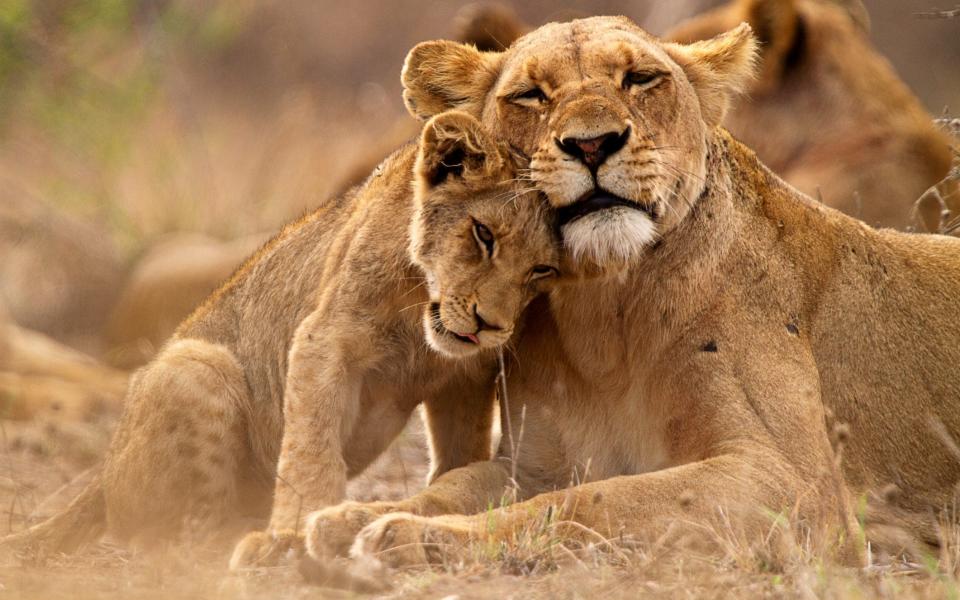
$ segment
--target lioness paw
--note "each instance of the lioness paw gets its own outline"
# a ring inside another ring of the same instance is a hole
[[[293,564],[304,554],[304,540],[303,536],[292,531],[286,530],[277,532],[265,531],[260,531],[249,533],[236,546],[230,560],[229,565],[230,570],[235,571],[253,568],[275,566],[286,563]]]
[[[338,505],[326,508],[310,514],[306,520],[305,537],[306,550],[313,559],[321,561],[339,556],[347,556],[358,532],[385,513],[392,512],[392,506],[379,503],[369,504],[347,501]]]
[[[382,517],[370,524],[358,533],[350,552],[352,557],[360,561],[377,561],[389,567],[421,566],[440,564],[461,554],[468,541],[468,537],[465,532],[447,525],[436,519],[422,517],[407,513],[394,513]]]

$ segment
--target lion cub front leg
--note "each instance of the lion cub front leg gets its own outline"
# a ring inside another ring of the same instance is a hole
[[[233,569],[274,564],[290,553],[299,554],[303,551],[303,522],[311,511],[339,503],[345,498],[348,474],[344,454],[344,447],[357,418],[364,373],[378,359],[378,352],[368,341],[376,339],[372,332],[358,332],[355,327],[347,331],[339,331],[315,312],[299,328],[291,348],[284,402],[284,431],[278,464],[271,519],[267,531],[248,534],[238,545],[229,564]]]
[[[349,501],[314,512],[309,517],[305,528],[307,551],[313,559],[321,562],[348,553],[358,532],[383,515],[395,512],[434,515],[460,511],[473,512],[481,511],[488,505],[488,498],[500,498],[508,482],[504,476],[501,480],[496,476],[502,469],[493,464],[491,469],[481,469],[462,481],[453,476],[454,483],[433,481],[448,471],[491,458],[492,422],[495,404],[493,396],[495,372],[491,367],[478,366],[475,370],[464,369],[448,378],[444,384],[431,395],[424,398],[423,407],[430,448],[430,462],[429,487],[412,497],[396,501],[382,501],[365,503]],[[494,490],[493,494],[476,493],[473,486],[480,478],[485,482],[492,476],[495,483],[489,484]]]

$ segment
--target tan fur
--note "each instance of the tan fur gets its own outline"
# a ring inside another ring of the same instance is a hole
[[[512,7],[506,4],[495,2],[475,2],[466,5],[459,10],[454,20],[455,39],[474,46],[480,51],[502,51],[507,49],[512,42],[528,31],[528,27],[521,21]]]
[[[724,123],[734,135],[756,151],[763,162],[804,193],[821,198],[828,205],[876,226],[903,228],[918,225],[912,218],[911,205],[930,187],[941,181],[949,171],[951,158],[946,137],[936,129],[929,114],[868,40],[866,12],[859,0],[733,0],[719,8],[682,23],[667,34],[667,39],[683,42],[707,39],[744,21],[750,22],[761,43],[761,75],[750,90],[750,97],[736,104]],[[952,209],[960,212],[959,195]]]
[[[893,516],[912,535],[928,540],[935,533],[927,518],[951,503],[960,468],[948,442],[960,435],[960,328],[956,300],[960,292],[960,239],[874,230],[797,192],[761,164],[753,152],[710,123],[725,100],[716,93],[718,80],[743,81],[753,41],[740,29],[695,48],[659,42],[623,18],[600,17],[539,28],[499,55],[472,55],[450,42],[429,42],[413,49],[407,63],[425,66],[404,84],[414,107],[443,106],[445,100],[477,107],[487,128],[533,157],[532,174],[562,216],[588,201],[596,183],[622,195],[629,204],[592,212],[593,223],[622,222],[631,213],[646,214],[656,228],[659,242],[642,244],[626,263],[616,254],[579,266],[594,276],[558,288],[531,306],[508,383],[510,420],[496,460],[453,470],[405,502],[334,506],[311,516],[307,550],[317,558],[353,545],[353,552],[400,564],[451,559],[471,540],[510,544],[523,532],[591,543],[599,539],[658,539],[669,530],[690,534],[710,529],[758,541],[771,532],[774,514],[785,514],[805,532],[802,542],[844,561],[857,562],[863,551],[852,500],[896,483],[902,491],[895,507],[872,501],[869,514]],[[589,176],[588,162],[554,152],[563,136],[590,137],[632,127],[631,137]],[[624,87],[625,70],[662,73],[656,83]],[[476,97],[473,70],[498,73],[495,85]],[[514,93],[541,85],[547,100],[532,103]],[[515,494],[522,502],[484,513]]]
[[[182,325],[156,358],[132,378],[122,419],[100,473],[66,511],[4,542],[42,552],[67,551],[105,530],[118,539],[146,546],[185,535],[194,540],[229,539],[241,529],[269,524],[267,532],[250,534],[235,552],[233,567],[270,561],[295,542],[307,512],[344,500],[346,480],[362,471],[396,437],[417,405],[425,403],[433,460],[431,477],[473,461],[489,458],[495,354],[490,350],[507,342],[526,303],[551,278],[530,272],[541,264],[555,268],[557,251],[546,205],[516,175],[513,158],[486,135],[472,116],[453,114],[438,117],[427,127],[419,156],[415,145],[398,151],[366,186],[289,226],[244,265]],[[493,258],[483,254],[474,233],[475,222],[483,222],[497,238]],[[450,330],[476,336],[476,344],[456,340]],[[416,195],[411,188],[415,162],[419,181]],[[478,314],[491,326],[479,331]],[[439,303],[439,322],[434,321],[433,303]]]
[[[100,364],[94,359],[45,336],[8,322],[0,314],[0,416],[5,419],[89,419],[103,413],[119,413],[127,382],[127,374]]]

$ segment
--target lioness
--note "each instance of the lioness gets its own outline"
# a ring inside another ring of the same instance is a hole
[[[857,561],[860,549],[851,498],[894,483],[902,490],[894,509],[917,534],[930,534],[923,517],[950,502],[960,467],[945,438],[960,436],[960,313],[960,239],[874,230],[799,193],[762,165],[755,154],[719,127],[732,95],[747,86],[756,58],[756,43],[746,23],[714,39],[688,45],[660,42],[624,17],[598,17],[538,28],[501,53],[482,53],[456,42],[426,42],[410,51],[403,73],[404,96],[411,111],[423,118],[454,107],[480,116],[490,131],[531,156],[532,177],[558,210],[565,244],[585,269],[604,269],[608,276],[558,288],[532,305],[517,351],[520,366],[507,377],[511,419],[496,459],[449,471],[408,501],[343,505],[319,511],[308,519],[307,546],[317,559],[350,549],[398,564],[437,560],[475,539],[509,543],[516,532],[549,529],[573,539],[662,535],[671,525],[696,529],[717,517],[750,540],[771,531],[770,511],[789,511],[826,545],[836,540],[839,559]],[[483,514],[516,482],[521,502]],[[829,433],[835,423],[846,446],[838,462]]]
[[[216,531],[228,537],[245,518],[261,520],[271,511],[268,534],[252,534],[236,551],[234,567],[273,557],[281,545],[289,545],[307,512],[343,500],[347,479],[363,470],[401,430],[415,407],[424,402],[431,444],[431,478],[469,462],[489,458],[496,356],[489,350],[507,343],[526,304],[558,271],[552,213],[519,177],[513,154],[486,135],[472,116],[454,112],[436,117],[425,126],[420,145],[401,148],[365,186],[287,227],[188,319],[154,361],[135,375],[127,396],[124,414],[101,473],[65,512],[6,541],[44,551],[66,551],[106,529],[119,539],[143,545],[178,534],[186,522],[211,529],[189,532],[195,540]],[[415,166],[416,194],[410,185]]]

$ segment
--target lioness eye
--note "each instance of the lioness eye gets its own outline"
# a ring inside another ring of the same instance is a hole
[[[638,86],[643,88],[647,88],[651,87],[657,83],[662,79],[662,75],[660,73],[652,72],[631,72],[626,74],[623,81],[623,88],[628,89],[633,86]]]
[[[474,236],[477,241],[486,252],[488,256],[492,256],[494,248],[494,236],[490,230],[486,226],[479,222],[475,221],[473,230]]]
[[[552,276],[557,274],[558,270],[556,268],[546,265],[537,265],[531,269],[530,274],[530,280],[539,279]]]

